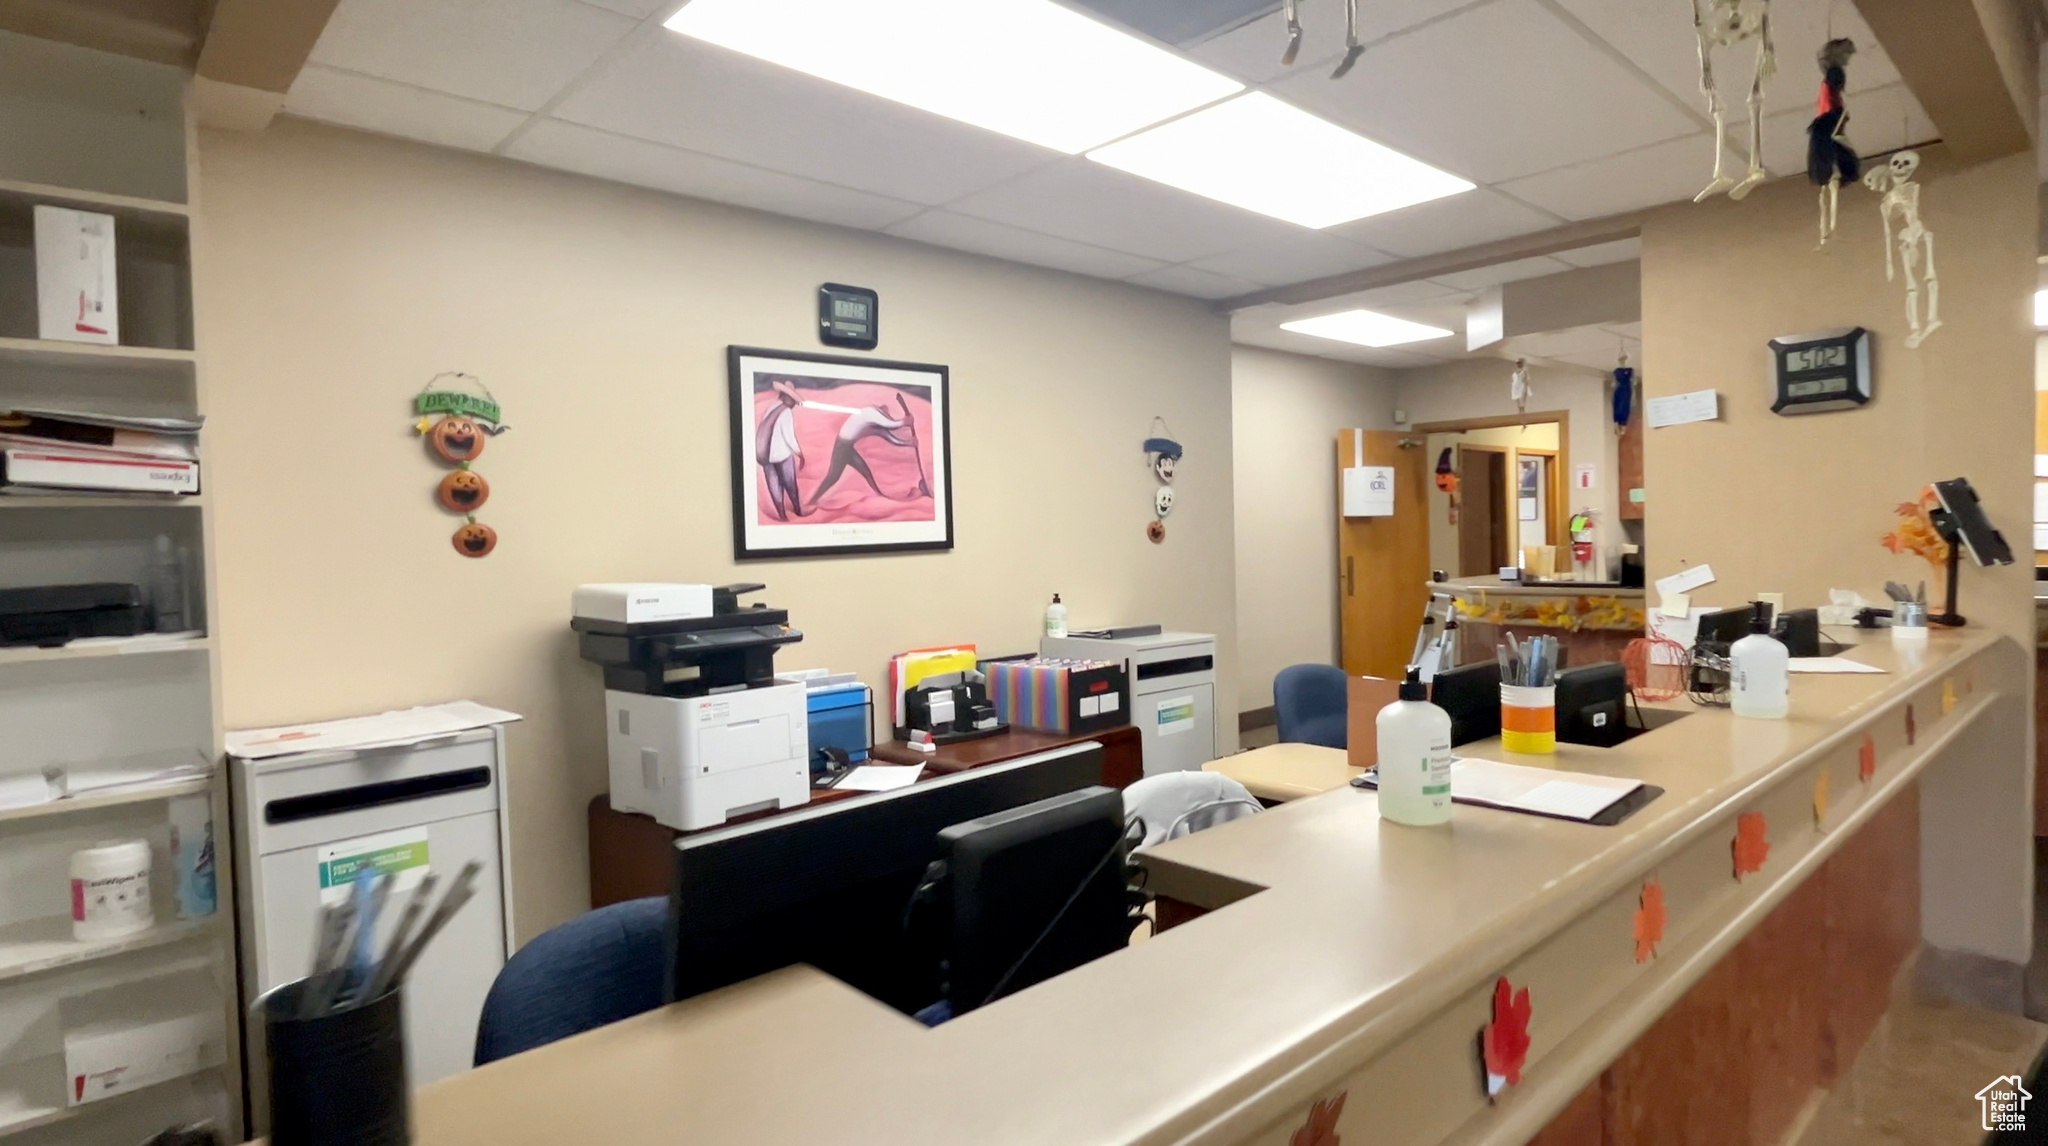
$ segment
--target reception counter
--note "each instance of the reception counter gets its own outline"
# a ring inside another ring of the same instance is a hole
[[[1504,633],[1512,633],[1520,640],[1536,635],[1552,636],[1568,647],[1573,665],[1618,660],[1629,642],[1643,633],[1646,619],[1644,589],[1559,582],[1536,584],[1505,582],[1494,576],[1473,576],[1428,583],[1432,593],[1450,593],[1457,609],[1460,626],[1458,664],[1491,658]]]
[[[1151,889],[1205,914],[1121,952],[930,1031],[810,968],[793,968],[523,1054],[425,1088],[416,1099],[420,1146],[840,1143],[1003,1146],[1484,1143],[1601,1141],[1677,1142],[1668,1125],[1689,1126],[1691,1141],[1764,1141],[1842,1067],[1881,1015],[1895,974],[1922,940],[1964,958],[2023,959],[2030,795],[2023,761],[2026,649],[1983,634],[1939,634],[1920,658],[1901,661],[1886,643],[1851,652],[1889,674],[1795,677],[1791,720],[1747,721],[1702,708],[1615,749],[1561,748],[1555,766],[1643,779],[1666,793],[1614,828],[1460,806],[1447,829],[1409,829],[1381,822],[1373,793],[1342,786],[1148,852]],[[1489,1101],[1479,1047],[1498,1018],[1496,1067],[1518,1079]],[[1503,980],[1511,1005],[1527,989],[1526,1047],[1495,997]],[[1704,990],[1730,1000],[1698,1013],[1699,1029],[1670,1030]],[[1638,925],[1651,883],[1662,906],[1662,927]],[[1461,753],[1529,764],[1485,742]],[[1729,1082],[1746,1059],[1770,1085]],[[1700,1128],[1715,1118],[1742,1120],[1733,1136]],[[1792,987],[1756,990],[1754,975]]]

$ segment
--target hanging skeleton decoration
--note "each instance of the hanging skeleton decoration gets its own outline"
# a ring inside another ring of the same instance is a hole
[[[1911,181],[1921,160],[1916,151],[1904,150],[1891,154],[1885,165],[1873,167],[1862,179],[1866,187],[1881,194],[1880,209],[1885,235],[1887,281],[1894,281],[1892,245],[1896,240],[1899,266],[1905,280],[1907,317],[1910,332],[1904,345],[1913,350],[1941,325],[1938,310],[1939,295],[1932,233],[1923,224],[1920,213],[1920,185]],[[1926,301],[1923,315],[1920,300],[1923,279]],[[1893,234],[1894,214],[1898,217],[1899,229]]]
[[[1764,87],[1775,75],[1775,50],[1770,30],[1769,0],[1692,0],[1701,69],[1701,85],[1715,129],[1715,159],[1712,180],[1695,198],[1696,203],[1725,191],[1731,199],[1740,200],[1768,177],[1761,160]],[[1725,174],[1726,136],[1726,113],[1711,64],[1714,48],[1737,46],[1753,39],[1758,41],[1757,58],[1747,102],[1749,119],[1748,173],[1739,181]]]
[[[1360,40],[1358,21],[1358,0],[1345,0],[1346,30],[1346,52],[1333,72],[1331,79],[1340,79],[1348,73],[1365,49]],[[1280,61],[1284,67],[1292,66],[1297,58],[1304,38],[1299,13],[1300,0],[1283,0],[1282,7],[1288,41]]]
[[[1823,76],[1817,103],[1817,114],[1809,126],[1808,173],[1810,181],[1819,187],[1819,246],[1824,248],[1835,231],[1839,188],[1844,181],[1855,181],[1860,175],[1860,158],[1845,137],[1849,118],[1844,98],[1845,68],[1857,47],[1848,37],[1828,40],[1816,57]]]
[[[1525,358],[1517,357],[1515,361],[1515,368],[1511,375],[1511,398],[1515,404],[1518,413],[1525,413],[1531,394],[1530,376]]]

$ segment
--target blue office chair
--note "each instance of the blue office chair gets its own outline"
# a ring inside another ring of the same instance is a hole
[[[651,897],[608,905],[549,930],[516,952],[500,971],[485,1000],[478,1028],[474,1061],[478,1066],[653,1009],[662,1004],[668,899]]]
[[[1324,664],[1296,664],[1281,670],[1273,680],[1278,740],[1282,742],[1315,744],[1340,749],[1348,746],[1348,687],[1346,673],[1338,667]]]

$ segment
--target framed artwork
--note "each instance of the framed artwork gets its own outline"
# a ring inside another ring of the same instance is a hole
[[[946,366],[810,354],[734,346],[728,350],[731,409],[731,471],[735,560],[949,549],[954,545],[950,474],[949,374]]]

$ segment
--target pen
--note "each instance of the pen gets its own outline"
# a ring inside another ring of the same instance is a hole
[[[438,876],[430,872],[421,879],[386,942],[384,953],[370,977],[370,981],[361,998],[365,1002],[377,999],[385,992],[394,976],[398,960],[415,925],[424,913],[438,882]]]
[[[474,893],[474,881],[482,866],[479,861],[472,860],[465,864],[453,881],[447,893],[414,940],[408,946],[390,973],[390,980],[402,980],[421,955],[424,949]]]

